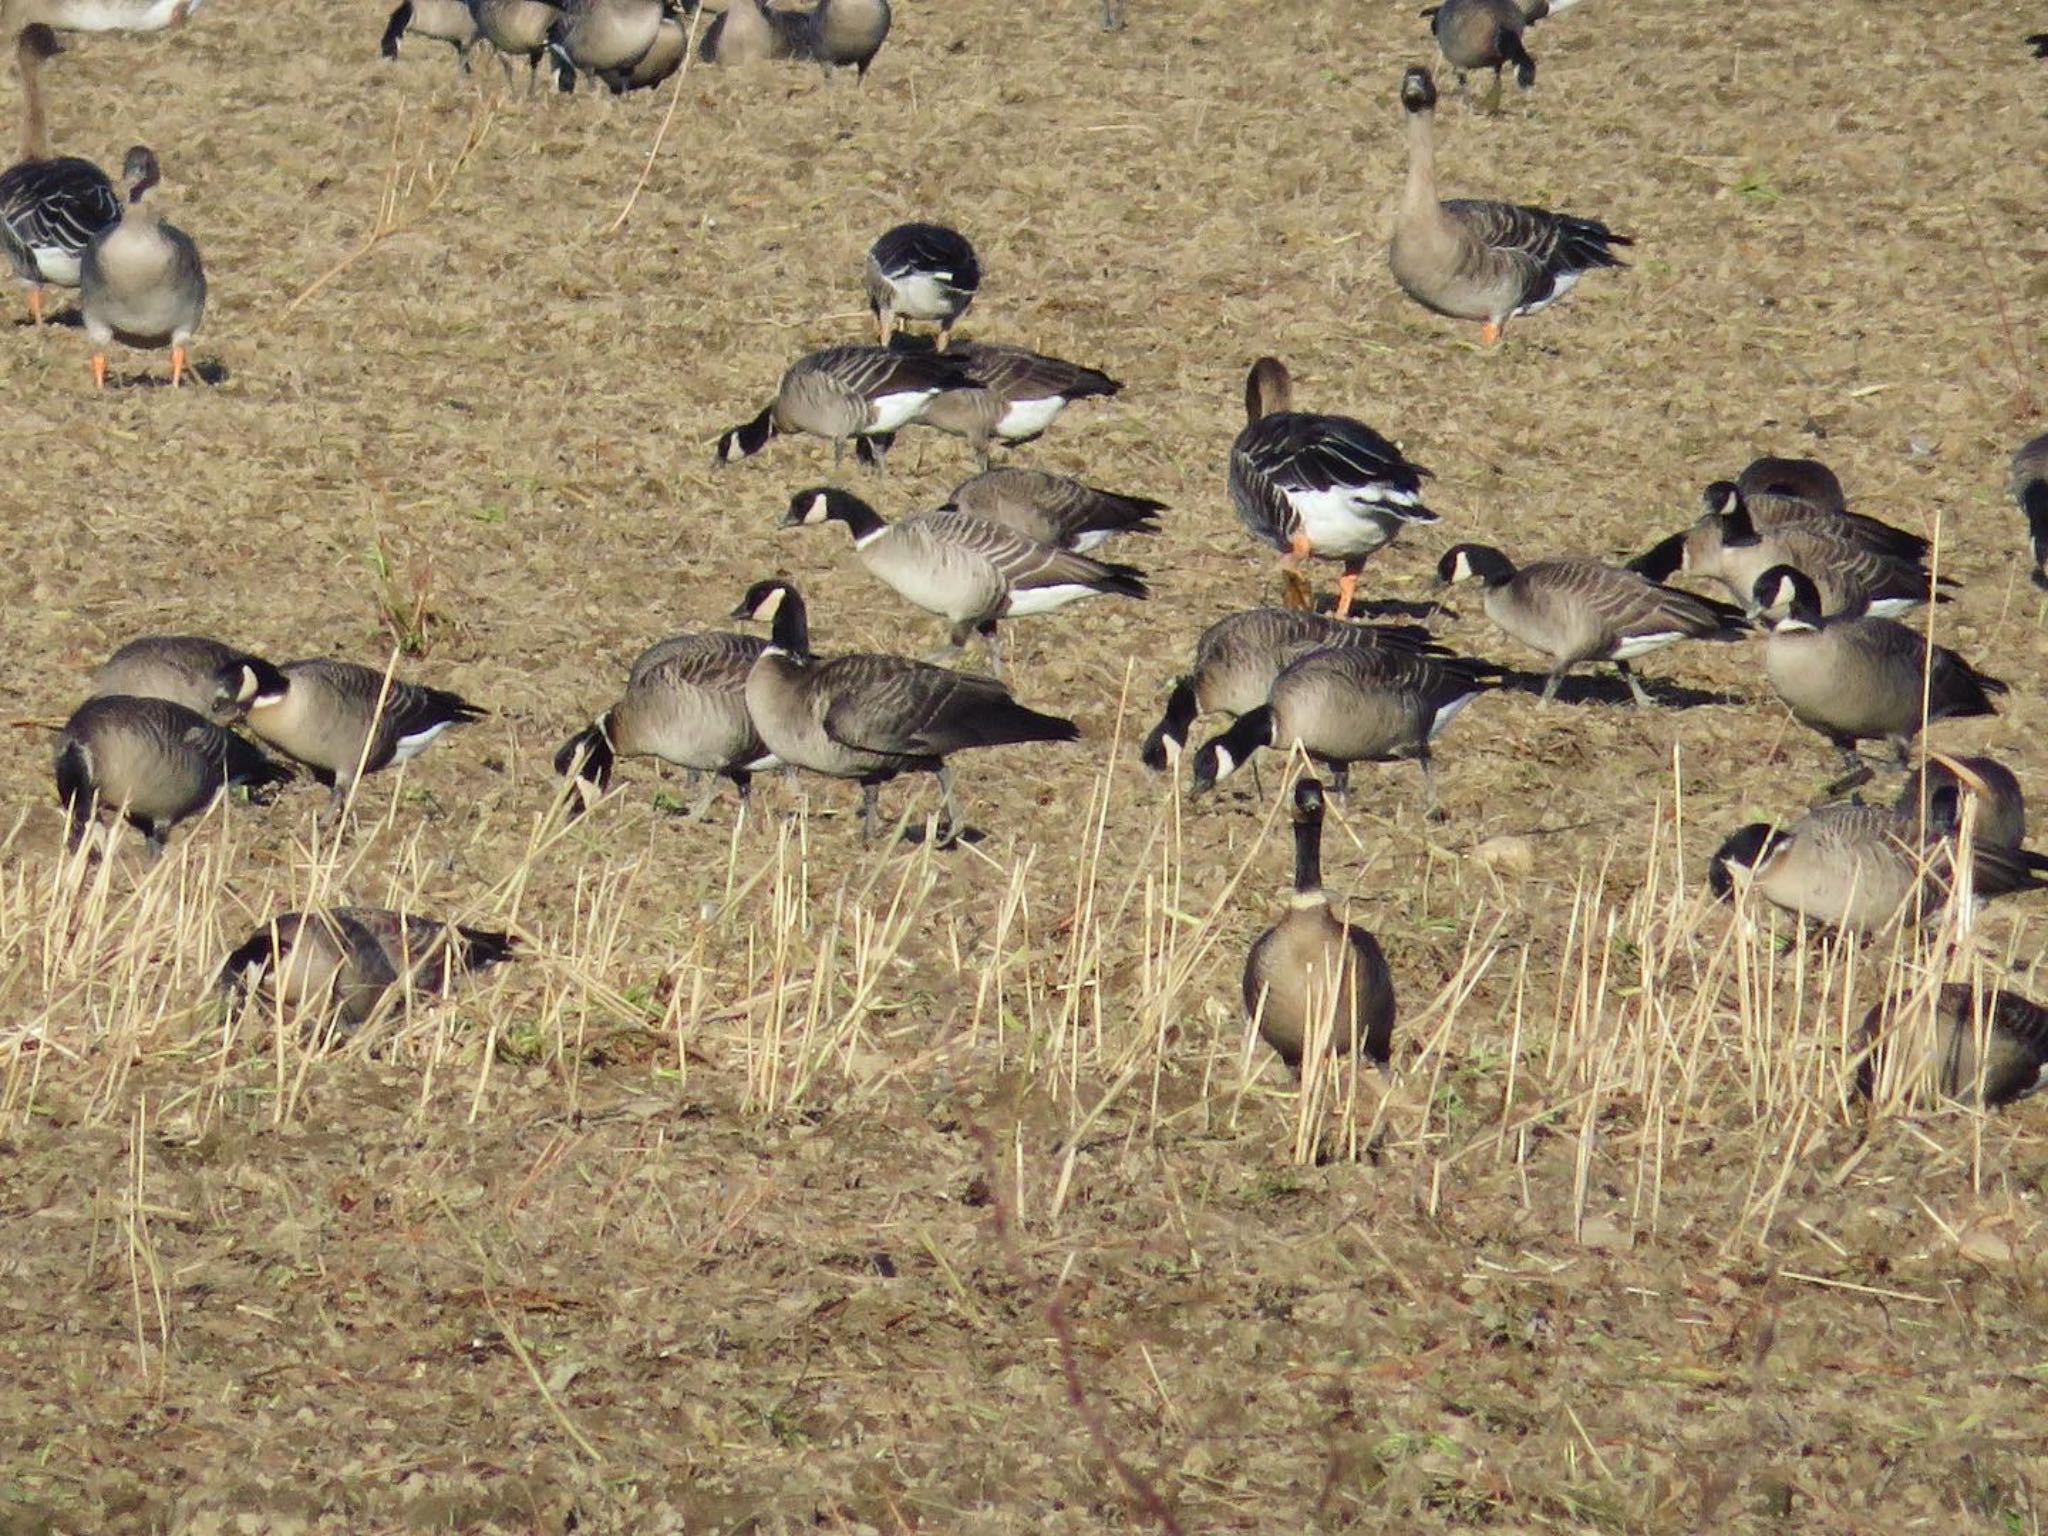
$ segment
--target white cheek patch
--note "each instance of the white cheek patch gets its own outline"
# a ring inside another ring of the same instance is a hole
[[[1214,777],[1219,782],[1235,772],[1237,764],[1227,749],[1220,746],[1213,749]]]

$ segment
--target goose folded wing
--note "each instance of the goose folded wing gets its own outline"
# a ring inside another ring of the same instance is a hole
[[[835,697],[821,722],[828,737],[849,749],[930,761],[967,748],[1008,744],[1048,733],[1030,728],[1040,717],[1020,706],[1000,682],[898,657],[862,654],[832,662]]]
[[[1261,434],[1245,449],[1250,460],[1281,490],[1295,492],[1363,491],[1372,499],[1420,511],[1421,480],[1430,472],[1406,460],[1397,447],[1374,430],[1350,418],[1330,416],[1268,418],[1276,430]]]

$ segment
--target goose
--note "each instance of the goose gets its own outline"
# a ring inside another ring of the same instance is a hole
[[[554,769],[572,782],[571,815],[580,814],[609,785],[617,757],[647,755],[687,769],[693,779],[704,778],[703,790],[687,816],[700,821],[716,794],[718,777],[731,779],[743,804],[750,796],[752,774],[775,765],[747,711],[745,692],[748,673],[768,643],[758,637],[722,632],[677,635],[650,648],[635,661],[621,699],[557,750]]]
[[[1519,569],[1498,548],[1463,543],[1446,552],[1439,564],[1439,586],[1475,579],[1484,586],[1483,606],[1487,616],[1500,630],[1553,659],[1541,697],[1549,704],[1570,669],[1582,661],[1608,660],[1625,680],[1638,707],[1653,703],[1628,663],[1635,658],[1685,639],[1737,640],[1748,628],[1739,609],[1660,585],[1635,572],[1576,555],[1547,559]]]
[[[1829,466],[1818,459],[1759,456],[1743,469],[1733,485],[1744,496],[1768,496],[1803,501],[1824,513],[1847,514],[1848,508],[1845,494],[1839,478]],[[1920,540],[1917,556],[1926,554],[1926,541]],[[1758,519],[1767,525],[1769,519]]]
[[[128,185],[128,203],[119,219],[96,236],[84,252],[80,271],[81,305],[85,328],[94,348],[91,360],[96,389],[106,389],[108,345],[116,339],[136,348],[171,347],[171,386],[179,386],[187,367],[187,343],[203,319],[208,286],[197,246],[187,234],[144,209],[142,198],[160,179],[159,161],[151,149],[138,145],[127,152],[122,173]]]
[[[71,716],[58,736],[54,765],[57,796],[69,815],[69,846],[77,849],[103,809],[112,811],[144,834],[152,861],[161,855],[171,830],[182,821],[205,810],[230,785],[247,787],[254,793],[291,779],[291,770],[273,762],[251,744],[181,704],[158,698],[109,695],[88,699]]]
[[[1384,1070],[1390,1060],[1396,1004],[1390,969],[1374,934],[1336,914],[1321,881],[1321,842],[1325,809],[1323,784],[1311,776],[1296,783],[1292,815],[1295,853],[1294,883],[1286,914],[1254,941],[1247,956],[1242,979],[1243,1006],[1264,1040],[1288,1067],[1299,1070],[1305,1053],[1318,1042],[1332,1055],[1364,1055]]]
[[[766,746],[782,763],[862,785],[863,837],[876,838],[878,787],[907,772],[936,775],[943,796],[937,839],[950,843],[961,829],[949,757],[970,748],[1078,740],[1075,722],[1021,706],[1001,683],[893,655],[855,654],[821,660],[811,652],[805,605],[793,583],[772,579],[751,586],[733,616],[772,624],[771,641],[749,672],[745,693],[748,710]]]
[[[1901,814],[1923,819],[1928,826],[1951,833],[1959,826],[1965,797],[1973,797],[1977,808],[1972,835],[1979,841],[1999,848],[2022,850],[2025,839],[2025,794],[2014,772],[1988,755],[1963,756],[1931,752],[1907,777],[1894,807]]]
[[[1448,656],[1451,652],[1434,642],[1428,630],[1420,625],[1374,625],[1293,609],[1261,607],[1234,613],[1209,625],[1197,640],[1193,668],[1173,683],[1161,718],[1141,746],[1141,760],[1154,771],[1165,771],[1184,749],[1190,729],[1200,716],[1214,712],[1239,717],[1267,703],[1276,678],[1295,660],[1317,649],[1350,647],[1422,655]]]
[[[808,48],[803,35],[806,17],[766,6],[759,0],[731,0],[724,12],[713,20],[699,41],[699,57],[703,63],[728,66],[745,64],[763,60],[803,56]]]
[[[982,276],[976,254],[968,238],[946,225],[912,221],[892,227],[876,239],[865,257],[864,286],[883,346],[888,344],[902,320],[938,323],[937,348],[945,350],[953,327],[971,306]]]
[[[16,42],[17,60],[23,91],[22,159],[0,175],[0,244],[17,276],[28,286],[28,311],[37,326],[44,324],[44,287],[78,288],[83,255],[95,237],[121,219],[122,204],[108,176],[93,162],[75,157],[49,157],[40,64],[62,51],[51,28],[38,24],[24,28]]]
[[[140,637],[121,646],[93,673],[86,690],[89,698],[117,695],[172,700],[223,726],[238,721],[259,695],[280,693],[287,684],[280,670],[266,660],[204,636],[170,635]]]
[[[1133,566],[1110,564],[1033,540],[1000,524],[960,513],[931,513],[887,524],[870,504],[843,490],[820,485],[794,494],[780,526],[788,528],[840,523],[848,529],[862,565],[910,602],[950,621],[946,660],[962,653],[969,637],[979,632],[987,644],[992,675],[1002,676],[996,626],[1001,619],[1052,612],[1082,598],[1109,593],[1142,599],[1148,595],[1142,573]]]
[[[0,35],[16,35],[29,25],[42,24],[60,31],[91,32],[125,31],[150,32],[181,26],[199,9],[203,0],[0,0]]]
[[[1275,679],[1265,703],[1241,715],[1230,728],[1198,748],[1192,764],[1192,791],[1202,793],[1229,776],[1261,746],[1286,751],[1298,746],[1313,759],[1329,765],[1336,792],[1347,793],[1349,764],[1416,759],[1424,776],[1426,816],[1438,815],[1431,744],[1474,697],[1501,684],[1500,668],[1474,660],[1373,647],[1345,647],[1314,650],[1291,662]]]
[[[2009,685],[1980,671],[1947,647],[1929,647],[1922,634],[1891,619],[1861,613],[1823,616],[1817,586],[1803,571],[1779,565],[1758,578],[1753,599],[1759,612],[1775,614],[1765,646],[1765,673],[1795,717],[1835,745],[1856,783],[1870,773],[1857,754],[1856,743],[1870,738],[1890,740],[1903,766],[1910,743],[1926,721],[1995,715],[1994,696],[2009,693]]]
[[[1858,1069],[1857,1086],[1863,1097],[1871,1097],[1886,1076],[1904,1071],[1908,1080],[1916,1081],[1931,1073],[1938,1093],[1974,1106],[1994,1109],[2048,1088],[2048,1010],[2015,993],[1992,988],[1981,993],[1966,982],[1940,986],[1929,1011],[1925,1001],[1896,998],[1873,1007],[1863,1021],[1860,1037],[1865,1053]],[[1914,1040],[1914,1017],[1928,1018],[1933,1028],[1921,1037],[1929,1049],[1917,1062],[1892,1064],[1891,1056]]]
[[[401,0],[390,15],[380,43],[380,53],[386,60],[397,60],[403,40],[409,35],[446,42],[455,48],[463,74],[470,73],[470,52],[481,35],[474,12],[466,0]]]
[[[548,47],[556,62],[561,91],[573,91],[576,75],[631,70],[655,44],[665,15],[661,0],[558,0],[559,16],[549,31]]]
[[[509,81],[514,57],[525,57],[529,66],[528,91],[536,86],[541,59],[547,54],[550,35],[561,16],[560,7],[544,0],[469,0],[478,30],[499,55]]]
[[[1228,470],[1228,491],[1241,520],[1253,536],[1280,549],[1288,606],[1308,608],[1311,591],[1300,567],[1311,556],[1344,562],[1335,609],[1339,618],[1349,614],[1363,562],[1408,525],[1434,523],[1440,519],[1421,502],[1421,482],[1430,472],[1406,459],[1394,444],[1354,418],[1293,411],[1291,375],[1280,360],[1263,356],[1251,368],[1246,385],[1247,424],[1233,443]]]
[[[969,383],[959,364],[950,355],[902,351],[871,345],[840,345],[807,354],[787,369],[771,402],[756,417],[721,434],[715,450],[715,463],[731,463],[758,453],[774,436],[804,432],[832,441],[835,466],[841,462],[847,439],[889,435],[918,418],[940,392]],[[872,462],[882,468],[881,453]]]
[[[1934,920],[1945,906],[1954,878],[1954,845],[1944,833],[1923,827],[1917,818],[1886,808],[1839,802],[1808,812],[1784,827],[1755,822],[1728,836],[1709,863],[1709,888],[1720,900],[1734,899],[1737,871],[1765,900],[1786,911],[1848,933],[1869,934],[1896,926],[1915,927]],[[1973,888],[1980,898],[2048,887],[2047,861],[1980,844],[1970,860]]]
[[[1102,371],[1018,347],[984,343],[958,342],[943,354],[960,365],[965,381],[939,393],[916,418],[917,423],[968,440],[980,469],[988,468],[992,443],[1013,447],[1039,437],[1072,401],[1116,396],[1124,386]],[[886,434],[877,434],[861,446],[870,453],[885,453],[890,442]]]
[[[1158,514],[1168,509],[1164,502],[1097,489],[1068,476],[1023,467],[1001,467],[983,471],[955,487],[942,508],[999,523],[1033,540],[1086,554],[1116,536],[1159,532]]]
[[[415,998],[445,997],[460,980],[520,956],[520,942],[508,933],[448,923],[388,909],[346,906],[316,911],[288,911],[261,925],[227,957],[217,976],[216,989],[245,1001],[265,993],[274,1007],[287,1016],[330,1025],[347,1034],[363,1027],[389,999],[402,1009]]]
[[[1441,53],[1455,71],[1460,95],[1469,97],[1468,71],[1492,69],[1494,79],[1481,107],[1488,112],[1497,110],[1501,96],[1503,67],[1513,64],[1519,89],[1528,90],[1534,86],[1537,66],[1521,40],[1526,26],[1548,14],[1548,0],[1536,0],[1527,12],[1517,0],[1443,0],[1442,4],[1425,9],[1420,15],[1432,21],[1432,32]]]
[[[2029,35],[2026,41],[2036,58],[2048,59],[2048,32]]]
[[[1613,249],[1634,242],[1597,221],[1501,201],[1438,200],[1434,158],[1435,86],[1427,70],[1411,66],[1403,79],[1402,102],[1407,114],[1410,150],[1409,176],[1390,247],[1390,265],[1399,286],[1425,308],[1456,319],[1484,321],[1483,340],[1495,344],[1511,318],[1536,312],[1567,294],[1586,271],[1626,266]]]
[[[281,691],[258,694],[248,705],[246,723],[252,734],[308,768],[316,780],[332,789],[323,824],[337,824],[361,775],[406,762],[423,751],[447,729],[483,718],[486,712],[454,692],[412,684],[359,664],[325,659],[288,662],[280,669],[287,686]]]
[[[2043,433],[2024,444],[2013,455],[2010,474],[2011,494],[2027,518],[2034,568],[2030,579],[2038,587],[2048,591],[2048,433]]]
[[[686,26],[676,6],[664,0],[661,19],[654,42],[632,67],[598,71],[598,78],[616,95],[657,87],[675,74],[682,67],[687,50],[688,35]],[[696,9],[693,2],[688,9]]]
[[[892,15],[889,0],[822,0],[808,18],[805,34],[805,53],[822,65],[828,77],[834,67],[851,65],[857,70],[857,81],[863,83],[867,72],[890,30]]]

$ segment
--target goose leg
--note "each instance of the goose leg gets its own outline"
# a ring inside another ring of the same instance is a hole
[[[1352,608],[1361,572],[1358,564],[1348,561],[1338,583],[1335,616],[1339,618],[1348,617]]]
[[[879,344],[885,347],[889,345],[896,327],[896,319],[893,308],[886,306],[877,311],[877,320],[879,336]]]
[[[948,346],[951,335],[953,322],[949,320],[940,323],[936,341],[936,350],[943,352]]]
[[[879,785],[871,780],[862,784],[863,842],[872,843],[879,836],[878,817]]]
[[[1570,671],[1571,662],[1566,662],[1554,668],[1547,676],[1539,701],[1539,706],[1547,706],[1553,702],[1566,675]]]
[[[1617,671],[1628,684],[1636,706],[1645,708],[1654,707],[1654,701],[1644,688],[1632,668],[1625,661],[1618,660],[1614,662]]]
[[[27,299],[28,310],[34,324],[39,328],[45,323],[42,284],[35,284],[30,286]]]
[[[1350,763],[1332,763],[1327,765],[1330,781],[1331,792],[1335,798],[1348,802],[1350,793]]]
[[[338,774],[331,787],[329,804],[318,819],[322,829],[331,831],[339,829],[348,800],[350,784]]]
[[[1497,114],[1500,108],[1502,93],[1502,67],[1497,65],[1494,69],[1492,85],[1481,103],[1481,110],[1488,114]]]
[[[171,366],[171,387],[178,388],[187,369],[188,350],[182,343],[172,347]]]
[[[1121,31],[1125,23],[1124,12],[1124,0],[1103,0],[1103,10],[1102,30],[1109,32]]]
[[[1282,556],[1283,605],[1289,609],[1308,610],[1313,609],[1313,593],[1311,584],[1300,568],[1313,550],[1306,532],[1297,530],[1291,539],[1288,552]]]
[[[1417,754],[1423,777],[1425,793],[1424,802],[1424,819],[1428,822],[1442,822],[1448,818],[1438,802],[1433,758],[1425,743]]]
[[[1484,324],[1482,330],[1482,339],[1485,345],[1490,346],[1496,345],[1500,340],[1504,331],[1505,322],[1489,319]]]
[[[1825,787],[1824,794],[1831,798],[1844,794],[1868,782],[1874,775],[1874,768],[1859,755],[1852,740],[1832,738],[1841,756],[1845,770],[1844,775]]]
[[[949,846],[955,842],[961,830],[961,826],[953,775],[949,764],[942,762],[936,773],[942,796],[941,819],[934,831],[938,846]]]
[[[699,792],[686,814],[686,819],[692,822],[699,822],[705,819],[718,790],[718,779],[716,775],[690,769],[687,780],[699,787]]]

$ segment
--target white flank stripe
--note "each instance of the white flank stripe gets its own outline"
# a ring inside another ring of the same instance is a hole
[[[393,758],[393,763],[404,763],[419,755],[454,722],[441,721],[417,733],[399,736]]]

